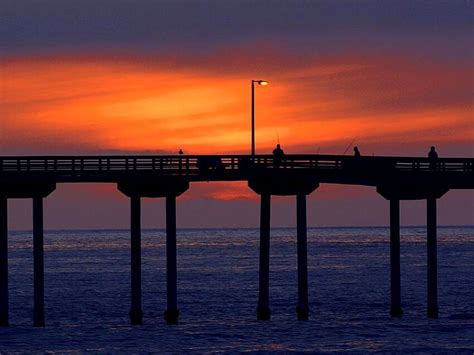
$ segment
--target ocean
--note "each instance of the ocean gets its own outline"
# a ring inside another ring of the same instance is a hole
[[[401,229],[401,277],[403,317],[395,320],[389,317],[390,283],[388,227],[368,228],[308,228],[308,260],[310,321],[296,321],[297,289],[296,230],[292,228],[273,228],[271,238],[270,297],[271,321],[257,321],[259,229],[194,229],[178,230],[178,303],[181,315],[179,326],[168,326],[163,319],[166,302],[165,230],[143,230],[142,235],[142,281],[144,325],[131,327],[128,318],[130,299],[130,263],[129,230],[45,231],[45,328],[32,327],[33,283],[32,232],[9,232],[10,328],[0,328],[0,352],[96,353],[135,352],[283,352],[298,351],[321,352],[450,352],[474,354],[474,227],[438,227],[438,285],[440,319],[426,319],[426,227],[407,227]]]

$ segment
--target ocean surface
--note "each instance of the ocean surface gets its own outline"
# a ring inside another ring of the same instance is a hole
[[[45,231],[45,294],[46,328],[32,328],[33,281],[31,232],[10,232],[9,239],[10,328],[0,328],[0,352],[186,352],[276,352],[299,351],[322,352],[453,352],[470,354],[474,353],[474,227],[439,227],[438,232],[438,275],[440,319],[426,319],[426,231],[424,227],[410,227],[401,229],[401,270],[403,318],[394,320],[389,317],[389,228],[309,228],[308,233],[308,257],[310,321],[296,321],[295,307],[297,296],[296,230],[292,229],[272,229],[271,246],[270,297],[272,321],[256,321],[258,283],[259,229],[242,229],[178,230],[178,302],[181,314],[179,326],[168,326],[162,318],[166,303],[165,234],[164,230],[144,230],[142,236],[142,278],[144,326],[130,326],[128,318],[130,299],[129,232],[125,230]]]

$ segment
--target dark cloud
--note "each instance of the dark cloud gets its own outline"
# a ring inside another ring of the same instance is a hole
[[[277,39],[295,44],[324,44],[328,46],[358,45],[352,42],[360,37],[377,39],[380,44],[401,38],[408,40],[414,36],[422,36],[424,44],[445,38],[470,37],[472,21],[472,3],[468,1],[390,1],[386,0],[318,1],[291,1],[285,0],[263,1],[233,1],[209,0],[205,1],[97,0],[67,1],[61,0],[3,0],[0,9],[0,49],[6,53],[10,52],[61,49],[99,48],[120,50],[139,49],[158,51],[168,48],[181,48],[185,46],[199,50],[230,42],[246,42],[258,39]]]

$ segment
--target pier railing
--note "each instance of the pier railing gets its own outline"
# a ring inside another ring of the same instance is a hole
[[[254,168],[304,169],[319,170],[340,170],[344,169],[361,170],[423,171],[462,172],[472,172],[474,168],[474,158],[440,158],[435,161],[425,158],[401,157],[378,157],[364,156],[360,157],[329,155],[286,155],[280,161],[275,159],[273,155],[260,155],[253,157],[246,155],[206,155],[178,156],[174,155],[164,156],[153,156],[141,155],[139,156],[44,156],[30,157],[26,156],[8,157],[0,157],[0,173],[41,172],[60,173],[150,171],[173,175],[193,175],[208,171],[243,171]]]
[[[306,197],[323,183],[351,184],[377,187],[376,191],[390,202],[390,261],[391,317],[402,316],[400,283],[400,201],[425,199],[427,215],[427,315],[431,318],[438,318],[437,281],[437,216],[436,201],[451,189],[474,189],[474,158],[444,158],[388,157],[320,155],[286,155],[279,159],[271,155],[260,155],[253,157],[246,155],[137,155],[132,156],[34,156],[0,157],[0,327],[9,325],[8,298],[8,199],[23,198],[33,199],[33,213],[34,297],[33,322],[35,326],[44,326],[44,309],[43,200],[56,189],[56,184],[66,182],[94,182],[117,183],[117,189],[130,198],[131,304],[129,315],[132,324],[141,324],[143,316],[141,297],[141,198],[164,198],[166,208],[167,308],[164,314],[168,324],[177,324],[180,312],[177,303],[177,277],[176,198],[189,188],[190,182],[203,181],[248,181],[248,187],[261,196],[260,229],[259,296],[257,304],[257,320],[269,320],[271,316],[269,301],[270,239],[270,207],[272,195],[296,196],[296,230],[298,277],[297,320],[307,320],[309,315],[307,257],[307,228]]]

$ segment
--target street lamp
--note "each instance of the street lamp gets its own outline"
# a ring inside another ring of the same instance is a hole
[[[251,83],[251,152],[252,160],[255,156],[255,95],[254,84],[256,83],[261,86],[265,86],[268,85],[268,81],[262,80],[252,80]]]

